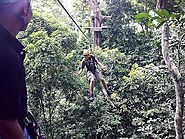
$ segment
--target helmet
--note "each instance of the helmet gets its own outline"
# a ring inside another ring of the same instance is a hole
[[[83,52],[84,57],[85,55],[89,55],[90,53],[91,52],[87,49],[84,49]]]

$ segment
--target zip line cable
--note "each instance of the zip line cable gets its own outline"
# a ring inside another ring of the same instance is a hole
[[[57,0],[60,5],[61,7],[62,5],[62,7],[65,11],[75,24],[85,37],[89,40],[89,39],[85,34],[80,27],[69,13],[60,1],[61,0]]]

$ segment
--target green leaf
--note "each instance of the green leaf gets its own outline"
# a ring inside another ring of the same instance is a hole
[[[164,18],[168,18],[169,19],[170,18],[170,14],[167,10],[164,9],[160,10],[156,11],[156,12],[160,17]]]
[[[134,22],[138,22],[137,23],[141,22],[142,19],[135,19]]]
[[[148,13],[142,12],[135,15],[136,20],[137,19],[149,18],[150,16]]]
[[[153,19],[151,19],[147,22],[147,26],[150,27],[152,26]]]

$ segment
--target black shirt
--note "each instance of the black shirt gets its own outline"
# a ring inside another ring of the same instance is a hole
[[[96,65],[94,65],[98,62],[97,61],[94,55],[89,55],[91,56],[87,59],[84,58],[82,61],[81,68],[83,69],[86,65],[87,71],[92,71],[90,72],[95,73],[96,69]]]
[[[27,111],[27,95],[25,79],[25,69],[23,64],[24,56],[25,58],[25,53],[23,49],[24,48],[21,43],[4,28],[0,25],[0,119],[21,119],[26,115]]]

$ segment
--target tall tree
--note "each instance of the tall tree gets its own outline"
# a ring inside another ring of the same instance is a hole
[[[175,87],[176,99],[176,104],[175,119],[174,119],[175,121],[174,126],[175,124],[176,138],[177,139],[183,139],[183,130],[182,126],[183,118],[183,114],[184,98],[182,82],[182,77],[179,69],[173,60],[170,56],[169,49],[169,26],[167,22],[165,22],[162,27],[162,38],[161,40],[162,52],[165,63],[172,76],[174,83]],[[157,0],[157,4],[156,8],[160,10],[161,9],[165,9],[165,1],[163,0]],[[169,4],[170,2],[172,0],[169,0]]]

